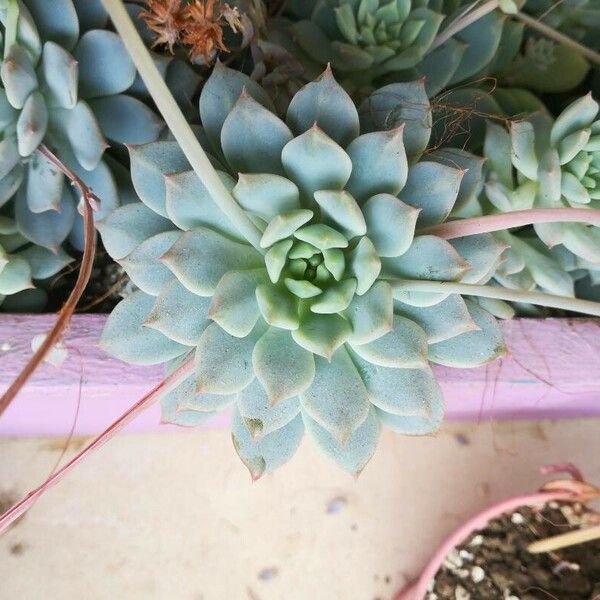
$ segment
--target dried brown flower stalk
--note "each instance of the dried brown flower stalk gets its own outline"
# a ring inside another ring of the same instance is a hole
[[[145,21],[147,25],[157,36],[152,45],[153,48],[162,45],[166,45],[170,53],[174,53],[174,45],[179,41],[182,28],[184,27],[185,22],[184,9],[181,5],[181,0],[146,0],[148,10],[140,12],[140,17]]]

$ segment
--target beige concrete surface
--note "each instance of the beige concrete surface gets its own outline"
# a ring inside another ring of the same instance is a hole
[[[100,600],[109,599],[232,600],[389,600],[406,580],[416,575],[434,546],[463,519],[495,499],[535,489],[542,480],[537,471],[539,464],[570,460],[581,466],[590,481],[600,482],[600,421],[584,420],[560,422],[448,425],[434,438],[403,438],[385,432],[375,457],[356,483],[330,463],[307,440],[289,465],[253,485],[234,453],[227,432],[191,432],[118,436],[52,490],[0,540],[0,600]],[[61,440],[0,440],[0,496],[5,506],[38,483],[49,473],[60,453]],[[71,452],[84,440],[72,440]]]

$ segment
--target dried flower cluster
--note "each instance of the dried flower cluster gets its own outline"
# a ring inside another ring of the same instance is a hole
[[[147,10],[140,13],[149,28],[157,35],[152,46],[166,46],[169,52],[173,54],[175,45],[179,43],[187,47],[190,59],[208,64],[213,60],[218,51],[230,52],[223,39],[224,33],[224,27],[229,27],[234,33],[243,32],[243,25],[241,16],[237,8],[221,3],[217,0],[194,0],[186,4],[182,4],[181,0],[146,0]]]

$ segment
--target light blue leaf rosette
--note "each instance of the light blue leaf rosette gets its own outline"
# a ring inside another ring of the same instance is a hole
[[[204,144],[225,186],[262,233],[259,250],[248,244],[213,202],[174,141],[163,141],[130,147],[133,183],[142,201],[119,208],[98,224],[107,250],[123,266],[139,290],[120,303],[109,318],[101,340],[102,347],[117,358],[137,364],[169,363],[169,370],[193,356],[196,372],[163,400],[163,420],[190,426],[229,406],[233,407],[232,434],[235,448],[255,479],[285,462],[294,454],[305,430],[324,452],[349,472],[359,474],[374,453],[382,424],[402,434],[421,435],[436,431],[443,417],[443,397],[430,363],[461,367],[482,365],[505,352],[502,337],[494,317],[478,303],[453,294],[395,292],[391,282],[398,278],[481,283],[490,279],[505,247],[486,234],[450,241],[430,235],[418,235],[417,229],[443,222],[456,202],[465,201],[482,184],[467,176],[467,162],[476,170],[481,160],[464,153],[418,157],[426,145],[432,122],[414,120],[387,130],[361,124],[358,110],[328,69],[294,96],[284,121],[276,116],[264,91],[247,76],[218,64],[201,93],[200,108]],[[405,94],[418,89],[417,98],[426,98],[422,83],[409,83],[395,89]]]

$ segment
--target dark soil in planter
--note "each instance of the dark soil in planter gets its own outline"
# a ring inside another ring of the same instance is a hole
[[[527,551],[528,545],[537,540],[563,533],[579,526],[598,523],[598,515],[578,504],[562,504],[551,502],[540,511],[525,506],[512,513],[489,522],[485,529],[475,532],[460,546],[456,548],[447,556],[444,566],[438,572],[426,600],[600,600],[600,540],[545,554],[532,554]]]

